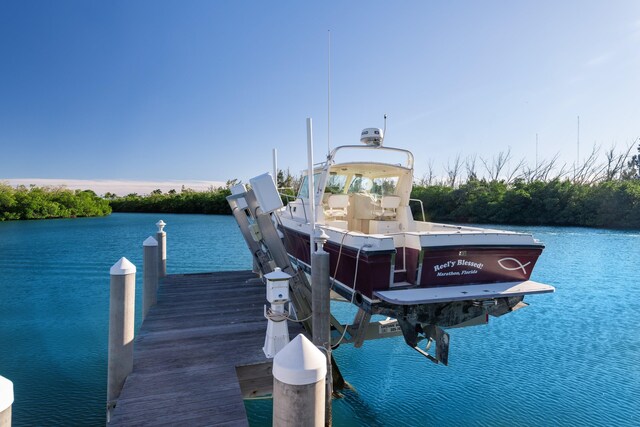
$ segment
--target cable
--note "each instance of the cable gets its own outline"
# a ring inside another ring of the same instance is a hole
[[[279,322],[287,320],[294,322],[301,323],[306,321],[312,317],[312,314],[303,319],[296,319],[289,317],[289,312],[285,310],[283,313],[278,312],[274,312],[271,307],[265,309],[265,316],[266,318],[275,322]]]
[[[343,234],[340,244],[340,246],[338,256],[336,263],[336,267],[335,267],[331,285],[330,289],[334,289],[335,285],[335,283],[340,262],[342,251],[344,245],[344,241],[346,237],[346,236],[350,234],[349,231],[348,231]],[[357,265],[356,268],[357,270]]]
[[[359,248],[357,254],[356,259],[356,263],[354,276],[354,280],[352,290],[352,294],[350,303],[353,304],[355,297],[355,292],[357,280],[359,261],[360,254],[362,249],[366,247],[371,247],[371,244],[365,244]],[[344,338],[348,329],[348,325],[345,325],[343,332],[340,338],[336,344],[332,345],[332,349],[337,348]]]

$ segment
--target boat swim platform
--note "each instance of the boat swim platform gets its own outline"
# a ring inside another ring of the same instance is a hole
[[[168,275],[161,280],[157,304],[150,309],[135,338],[133,370],[128,376],[116,404],[109,426],[152,425],[200,425],[249,426],[243,399],[272,394],[272,359],[267,359],[262,350],[267,326],[263,306],[267,303],[265,285],[252,271],[236,271],[197,274]],[[304,330],[298,323],[288,322],[291,339]]]
[[[401,305],[429,304],[477,299],[479,300],[486,299],[513,297],[544,293],[551,293],[555,291],[555,287],[533,281],[529,280],[525,281],[505,282],[482,284],[472,284],[452,286],[446,286],[427,288],[419,288],[398,290],[378,291],[374,292],[374,296],[386,302]]]

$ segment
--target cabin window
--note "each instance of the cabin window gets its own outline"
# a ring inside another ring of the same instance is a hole
[[[298,195],[299,198],[308,199],[309,194],[308,191],[308,177],[306,174],[303,178],[302,183],[301,183]],[[317,190],[316,186],[317,187],[320,177],[320,173],[317,173],[313,175],[314,188]]]
[[[374,196],[386,196],[395,194],[399,177],[378,177],[372,178],[356,174],[350,185],[348,192],[351,193],[361,193],[370,194]]]
[[[346,184],[347,176],[345,175],[340,175],[335,173],[331,173],[329,177],[324,191],[333,194],[339,194],[344,193],[344,189]]]
[[[398,181],[398,177],[385,177],[383,178],[374,178],[371,193],[381,196],[386,196],[395,194],[396,189]]]
[[[373,183],[371,179],[360,174],[356,174],[354,178],[351,182],[348,193],[369,193],[373,185]]]

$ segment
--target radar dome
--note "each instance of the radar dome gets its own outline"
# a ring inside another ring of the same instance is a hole
[[[378,128],[366,128],[361,132],[361,136],[360,141],[366,145],[373,146],[381,146],[383,138],[383,131]]]

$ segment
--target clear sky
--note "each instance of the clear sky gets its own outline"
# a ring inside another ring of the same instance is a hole
[[[535,162],[535,134],[539,133],[539,158],[549,158],[559,152],[562,161],[571,164],[576,158],[577,115],[580,119],[581,154],[586,154],[594,143],[622,148],[640,135],[640,1],[314,1],[4,1],[0,2],[0,178],[49,178],[149,180],[208,180],[247,179],[271,169],[271,148],[279,149],[279,164],[297,173],[306,166],[306,117],[313,117],[317,160],[327,152],[327,85],[328,29],[332,40],[331,146],[358,143],[361,128],[383,125],[382,114],[389,113],[386,145],[406,147],[416,154],[416,176],[422,176],[430,160],[442,175],[442,166],[459,154],[491,157],[510,147],[514,156]]]

